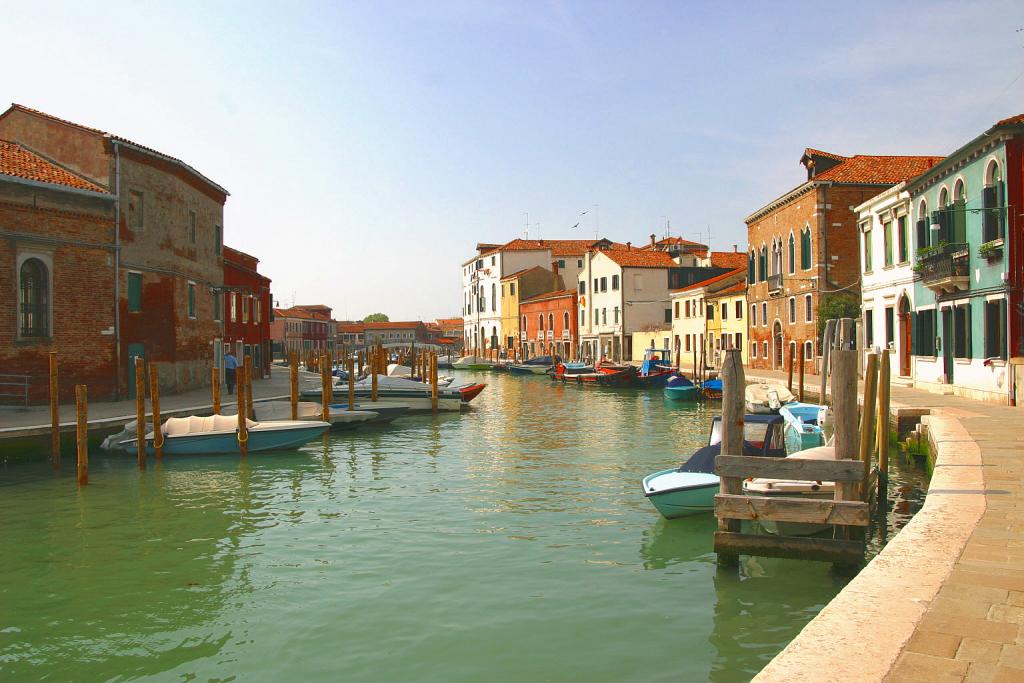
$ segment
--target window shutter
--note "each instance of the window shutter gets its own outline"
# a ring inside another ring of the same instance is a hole
[[[920,355],[920,343],[917,325],[917,318],[918,314],[914,311],[911,311],[910,316],[911,340],[911,355]]]
[[[965,200],[961,199],[954,202],[951,214],[952,219],[951,224],[951,233],[950,242],[963,243],[967,241],[966,232],[966,204]]]
[[[963,306],[964,336],[964,358],[972,358],[972,327],[971,304],[969,303]]]
[[[921,218],[916,222],[917,242],[917,249],[922,249],[928,246],[928,235],[929,227],[927,218]]]
[[[988,210],[983,212],[983,241],[987,242],[996,239],[998,217],[997,213],[994,209],[997,205],[997,189],[995,185],[983,187],[983,207]]]
[[[998,209],[995,213],[996,219],[996,234],[993,239],[1005,236],[1005,221],[1004,217],[1007,213],[1004,211],[1005,199],[1005,186],[1003,182],[1000,182],[995,185],[995,205]]]

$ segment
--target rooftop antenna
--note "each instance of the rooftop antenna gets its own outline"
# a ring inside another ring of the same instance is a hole
[[[529,229],[530,225],[529,220],[529,212],[523,212],[525,216],[525,237],[528,241],[529,237]]]
[[[599,205],[594,203],[595,219],[595,240],[600,239],[599,230]]]

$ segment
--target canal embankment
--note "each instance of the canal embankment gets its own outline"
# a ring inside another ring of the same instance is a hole
[[[891,403],[894,416],[914,414],[924,423],[934,458],[934,469],[923,508],[754,679],[760,681],[803,680],[827,681],[1024,680],[1024,462],[1017,456],[1024,433],[1019,410],[893,385]],[[747,379],[785,381],[780,373],[751,372]]]

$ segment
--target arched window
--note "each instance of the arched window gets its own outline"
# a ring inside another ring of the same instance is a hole
[[[42,261],[36,258],[29,258],[23,262],[20,271],[19,286],[20,294],[19,298],[20,306],[20,334],[24,337],[46,337],[49,333],[48,325],[49,321],[49,292],[48,269]]]
[[[781,241],[773,238],[772,249],[771,274],[776,275],[783,273],[782,260],[782,250]]]
[[[758,274],[758,279],[761,283],[767,280],[768,259],[767,254],[767,247],[763,243],[759,251]]]
[[[544,318],[543,314],[539,314],[538,317],[538,329],[541,331],[545,330],[544,325]]]
[[[950,214],[950,241],[964,244],[967,240],[966,231],[966,189],[963,180],[958,178],[954,186],[952,208]]]
[[[566,312],[563,312],[563,327],[565,330],[569,330],[570,321],[569,320],[569,314],[566,310]]]
[[[927,205],[926,201],[922,199],[923,200],[919,203],[916,226],[917,249],[919,250],[929,246],[930,224]]]
[[[496,304],[497,300],[496,291],[496,283],[492,283],[491,294],[491,308],[492,312],[496,310]]]
[[[801,243],[800,247],[801,255],[801,268],[808,271],[812,266],[812,247],[811,232],[809,227],[805,227],[801,233]]]
[[[793,274],[796,268],[795,249],[795,238],[793,233],[791,232],[789,236],[788,245],[788,273]]]
[[[549,313],[548,316],[548,330],[554,331],[553,318],[553,314]]]
[[[753,284],[756,280],[756,254],[754,250],[751,250],[749,254],[748,261],[748,273],[747,278],[749,283]]]
[[[522,329],[524,332],[527,328],[527,317],[525,314],[522,318]]]
[[[942,187],[938,196],[938,207],[933,213],[933,218],[932,222],[939,225],[939,229],[936,236],[939,242],[949,242],[951,234],[951,212],[949,209],[949,193],[947,187]]]
[[[998,162],[993,159],[986,170],[985,186],[982,193],[983,215],[983,240],[987,242],[1004,237],[1004,229],[1005,223],[1004,219],[1005,191]]]

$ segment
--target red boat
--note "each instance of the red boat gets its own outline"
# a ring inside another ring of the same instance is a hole
[[[482,383],[468,385],[458,388],[463,403],[468,403],[481,393],[487,385]]]

